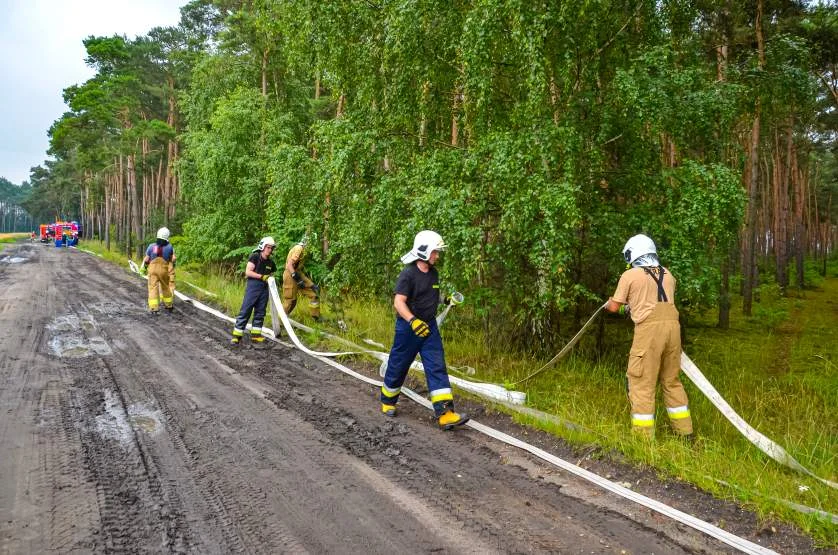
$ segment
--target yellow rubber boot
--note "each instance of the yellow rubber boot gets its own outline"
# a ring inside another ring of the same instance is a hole
[[[397,410],[395,405],[382,404],[381,406],[381,410],[384,415],[390,417],[395,417],[396,415]]]
[[[469,421],[469,417],[464,414],[459,414],[451,410],[449,410],[441,415],[438,420],[439,427],[444,430],[450,430],[462,425]]]

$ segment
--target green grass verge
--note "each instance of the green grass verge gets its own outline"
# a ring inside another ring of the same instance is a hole
[[[606,353],[595,355],[592,332],[563,361],[514,389],[527,392],[528,405],[579,425],[583,431],[516,414],[515,419],[581,445],[595,443],[623,454],[631,462],[656,468],[662,476],[677,477],[725,499],[736,500],[765,518],[792,522],[813,537],[819,546],[838,547],[838,526],[818,516],[803,514],[787,506],[783,500],[838,515],[838,492],[815,479],[778,464],[752,446],[684,376],[699,441],[695,447],[686,446],[670,433],[662,401],[658,400],[657,439],[651,444],[631,436],[624,372],[632,332],[629,322],[609,318],[605,320]],[[691,319],[685,350],[725,399],[752,426],[782,446],[805,467],[821,477],[838,482],[838,359],[838,277],[820,279],[816,288],[802,291],[791,290],[785,298],[769,287],[763,287],[752,317],[745,317],[734,307],[729,331],[715,328],[715,313]],[[457,311],[470,310],[467,305],[453,309],[444,327],[447,360],[453,373],[470,366],[477,371],[467,379],[510,384],[527,376],[548,361],[488,347],[480,332],[458,324]],[[389,348],[393,331],[393,309],[388,302],[332,298],[324,291],[322,308],[327,327],[340,317],[350,327],[344,336],[362,346],[366,338]],[[178,267],[178,289],[215,306],[229,315],[235,315],[241,303],[245,280],[214,268]],[[104,252],[100,244],[87,242],[84,246],[117,263],[127,265],[125,257]],[[311,325],[304,298],[294,312],[295,319]],[[188,282],[216,294],[211,297],[191,287]],[[316,342],[317,337],[304,337],[303,341]]]
[[[28,233],[0,233],[0,243],[10,243],[30,237]]]

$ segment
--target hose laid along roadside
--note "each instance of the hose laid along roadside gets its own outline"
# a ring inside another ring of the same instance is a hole
[[[464,425],[504,443],[524,450],[543,460],[552,464],[624,498],[630,500],[702,532],[745,553],[768,555],[776,552],[739,537],[709,523],[624,487],[518,439],[473,420],[470,420]],[[309,349],[299,340],[289,319],[282,306],[275,280],[272,276],[268,281],[272,315],[276,314],[290,339],[300,350],[337,369],[379,389],[383,382],[369,378],[354,371],[329,358],[318,355]],[[412,400],[428,409],[434,408],[429,400],[404,386],[401,391]]]
[[[698,388],[738,431],[751,443],[775,461],[781,464],[810,476],[833,488],[838,488],[838,483],[819,477],[802,465],[784,449],[779,445],[749,425],[726,401],[688,356],[682,350],[680,366],[683,371]],[[540,368],[523,379],[510,385],[516,385],[528,380],[551,366],[565,355],[573,347],[599,314],[603,311],[606,305],[602,305],[593,314],[567,345],[560,350],[558,354]]]
[[[527,451],[539,458],[610,491],[703,532],[745,553],[753,553],[766,554],[774,552],[759,545],[729,533],[713,525],[605,479],[572,463],[565,461],[538,448],[472,420],[468,422],[467,426],[505,443]],[[268,282],[270,293],[270,307],[275,324],[280,321],[288,336],[296,347],[313,357],[357,379],[379,388],[382,383],[352,370],[329,358],[340,355],[366,353],[379,358],[383,353],[366,349],[362,349],[338,353],[322,353],[308,349],[299,339],[294,330],[294,325],[283,310],[275,280],[272,276]],[[195,307],[231,323],[236,320],[177,291],[174,294],[180,299],[190,303]],[[405,395],[427,408],[432,408],[428,400],[407,388],[402,388]],[[264,334],[275,339],[277,334],[272,330],[263,329]],[[129,265],[133,271],[139,274],[138,268],[134,262],[129,260]],[[599,313],[599,309],[587,323],[585,329]],[[577,342],[579,337],[574,337],[573,343]]]

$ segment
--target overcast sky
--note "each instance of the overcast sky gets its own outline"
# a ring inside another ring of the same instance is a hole
[[[179,8],[189,0],[0,0],[0,176],[18,185],[29,180],[29,168],[42,164],[47,157],[49,126],[67,110],[62,97],[62,90],[70,85],[82,83],[95,74],[84,62],[85,52],[82,40],[90,35],[107,36],[118,34],[132,38],[143,35],[156,26],[175,26],[179,20]]]

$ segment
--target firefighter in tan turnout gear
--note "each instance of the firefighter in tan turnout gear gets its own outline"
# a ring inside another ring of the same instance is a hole
[[[671,426],[676,434],[692,438],[693,429],[687,395],[679,378],[681,347],[679,315],[674,303],[676,281],[671,272],[660,264],[655,244],[648,236],[640,234],[630,238],[623,249],[624,258],[631,268],[622,273],[615,292],[606,305],[608,311],[630,315],[635,325],[634,336],[627,367],[628,391],[632,416],[632,430],[653,437],[655,428],[655,405],[656,385],[660,382]]]
[[[316,321],[320,319],[320,305],[319,286],[308,277],[304,271],[304,265],[309,238],[309,234],[305,234],[302,239],[289,250],[283,274],[282,283],[283,308],[286,314],[290,314],[296,306],[298,293],[308,297],[311,317]]]
[[[160,306],[160,298],[162,297],[164,308],[171,312],[173,308],[173,291],[170,285],[169,268],[174,264],[175,258],[174,249],[169,242],[170,232],[168,228],[162,227],[157,232],[156,241],[147,247],[146,254],[140,267],[140,273],[144,274],[148,265],[148,303],[151,313],[158,314]]]

